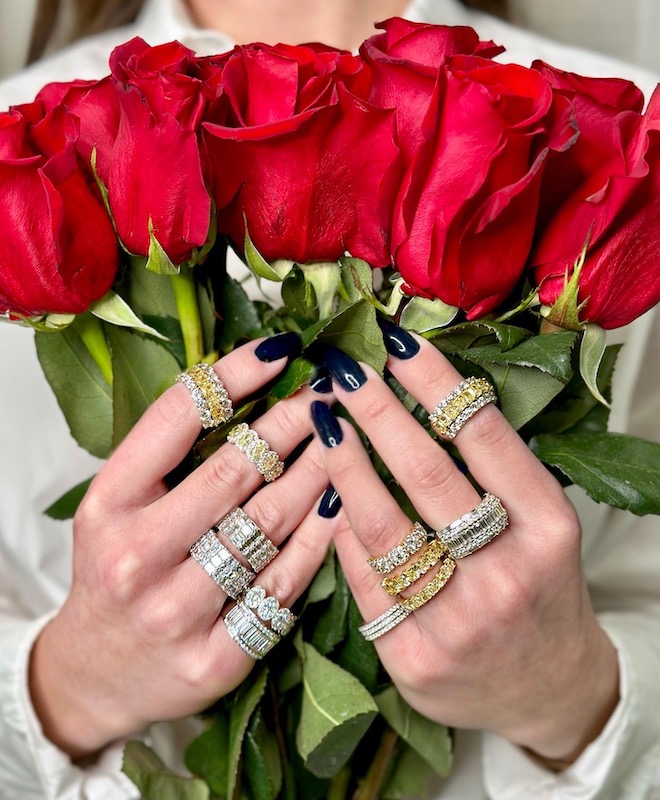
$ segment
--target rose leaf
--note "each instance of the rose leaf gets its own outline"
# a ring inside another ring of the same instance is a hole
[[[178,776],[167,768],[157,755],[143,743],[138,741],[130,741],[125,745],[122,770],[139,789],[143,800],[210,800],[210,790],[203,780]]]

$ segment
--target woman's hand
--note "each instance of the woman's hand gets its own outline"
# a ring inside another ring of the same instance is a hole
[[[328,484],[319,449],[309,446],[278,480],[264,487],[258,470],[235,445],[227,443],[170,492],[162,479],[187,455],[200,432],[200,418],[188,390],[179,383],[168,389],[147,411],[94,480],[75,518],[73,586],[65,605],[37,639],[31,663],[30,682],[33,701],[47,737],[74,757],[81,757],[156,720],[171,719],[199,711],[237,686],[255,664],[231,638],[219,615],[229,598],[189,554],[189,547],[219,519],[249,498],[243,509],[278,547],[292,534],[278,556],[258,575],[257,582],[287,607],[302,593],[324,559],[333,527],[312,508]],[[275,336],[257,349],[258,342],[247,344],[218,361],[215,368],[235,405],[276,376],[285,364],[286,346],[300,343]],[[313,394],[306,388],[265,413],[253,427],[283,459],[313,431],[308,409]]]
[[[492,730],[550,759],[573,759],[598,735],[618,701],[618,669],[615,649],[596,621],[587,592],[580,561],[580,529],[576,514],[559,484],[535,457],[493,404],[478,411],[456,436],[455,444],[480,487],[500,498],[509,515],[510,526],[491,543],[458,562],[455,573],[438,595],[376,641],[379,657],[403,696],[421,714],[448,725]],[[325,359],[334,379],[336,396],[362,428],[429,528],[437,531],[476,507],[481,497],[449,455],[406,410],[376,372],[332,348]],[[411,522],[379,479],[354,429],[344,420],[337,420],[330,409],[316,402],[312,409],[331,482],[343,500],[342,526],[335,540],[346,578],[367,622],[385,612],[397,598],[388,596],[380,585],[381,577],[366,564],[369,557],[387,553],[410,532]],[[429,412],[461,381],[461,376],[429,342],[385,323],[385,340],[391,355],[387,365],[395,377]],[[430,573],[401,594],[408,597],[429,580]]]

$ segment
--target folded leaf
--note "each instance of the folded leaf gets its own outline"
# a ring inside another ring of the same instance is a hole
[[[181,777],[169,770],[155,753],[143,743],[138,741],[129,741],[125,746],[122,770],[140,790],[142,800],[210,800],[211,796],[208,786],[201,779]]]

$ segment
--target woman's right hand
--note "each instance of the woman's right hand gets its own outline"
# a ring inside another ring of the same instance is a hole
[[[162,479],[188,454],[200,431],[199,415],[187,388],[176,383],[151,406],[95,478],[75,517],[73,581],[69,599],[37,639],[30,664],[30,685],[33,702],[46,736],[75,759],[87,756],[120,737],[135,733],[153,721],[175,718],[197,712],[236,687],[255,664],[231,638],[219,615],[229,598],[189,555],[190,546],[223,516],[244,502],[245,511],[278,547],[292,533],[279,555],[258,575],[257,582],[287,607],[299,597],[321,564],[335,527],[315,511],[316,502],[328,484],[319,449],[309,446],[278,480],[259,489],[263,477],[238,448],[228,442],[170,492]],[[286,363],[282,338],[274,337],[255,354],[260,342],[249,343],[221,359],[214,366],[235,406],[277,375]],[[253,427],[283,459],[313,431],[308,409],[313,395],[308,387],[267,411]]]

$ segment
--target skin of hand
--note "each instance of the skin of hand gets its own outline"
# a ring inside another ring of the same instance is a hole
[[[467,422],[454,441],[478,485],[502,499],[511,523],[493,542],[458,562],[453,576],[437,596],[374,642],[384,666],[404,698],[422,715],[451,726],[491,730],[547,759],[572,762],[601,731],[619,700],[617,654],[593,613],[581,566],[579,521],[561,486],[535,457],[494,405],[487,405]],[[439,530],[478,505],[480,496],[443,447],[410,415],[375,371],[333,350],[325,360],[333,378],[336,398],[359,424],[430,529]],[[353,427],[318,406],[313,411],[330,480],[344,503],[338,519],[343,523],[335,538],[338,555],[363,617],[368,622],[383,613],[398,598],[388,597],[366,559],[388,552],[410,532],[411,522],[379,479]],[[391,374],[430,412],[461,380],[459,372],[429,343],[391,325],[384,330]],[[431,578],[435,570],[401,594],[409,597]]]
[[[74,557],[72,590],[61,610],[45,628],[34,646],[30,667],[30,688],[34,705],[47,737],[76,760],[89,755],[117,738],[137,732],[155,720],[171,719],[197,712],[238,685],[255,664],[230,637],[219,615],[228,597],[188,554],[191,545],[223,516],[254,493],[263,478],[240,450],[228,442],[170,492],[162,479],[185,457],[200,432],[199,416],[186,387],[176,383],[150,407],[94,480],[74,520]],[[327,486],[327,477],[318,448],[309,446],[277,480],[256,492],[243,508],[277,546],[292,534],[279,554],[257,577],[257,581],[285,607],[294,602],[317,571],[326,553],[335,526],[316,512],[316,502]],[[268,411],[252,426],[283,459],[313,430],[308,411],[313,392],[307,387]],[[242,346],[216,363],[215,368],[235,404],[277,375],[286,363],[284,356],[265,364],[254,355],[259,341]]]

